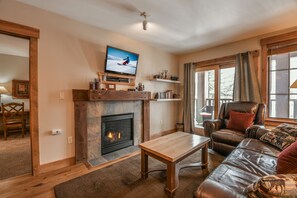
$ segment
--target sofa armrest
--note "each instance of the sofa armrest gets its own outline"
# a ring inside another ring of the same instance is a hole
[[[245,134],[246,138],[249,138],[258,139],[267,132],[270,130],[266,129],[263,125],[254,125],[246,129]]]
[[[203,122],[204,131],[204,135],[208,137],[210,137],[212,132],[216,131],[220,129],[222,125],[222,121],[218,119],[216,120],[208,120]]]
[[[220,197],[237,198],[241,196],[238,194],[233,190],[215,181],[208,179],[206,179],[199,187],[195,193],[195,198],[204,198],[206,197],[211,198]]]

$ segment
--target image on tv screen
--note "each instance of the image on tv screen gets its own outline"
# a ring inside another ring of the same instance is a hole
[[[109,47],[108,46],[107,51],[106,67],[105,70],[107,71],[119,73],[126,74],[136,75],[136,71],[138,62],[138,56],[140,55],[130,52],[111,47]]]

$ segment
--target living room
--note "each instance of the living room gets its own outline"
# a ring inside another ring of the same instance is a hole
[[[153,97],[155,93],[173,90],[183,98],[184,87],[184,64],[189,63],[201,64],[205,61],[223,58],[249,51],[258,51],[257,66],[257,75],[259,82],[263,84],[262,49],[260,40],[273,36],[293,32],[297,30],[296,14],[294,10],[297,6],[295,1],[285,1],[284,6],[276,1],[272,2],[283,6],[282,9],[274,11],[274,16],[265,9],[268,14],[257,23],[246,21],[245,28],[235,31],[240,22],[232,23],[228,28],[237,34],[224,35],[227,30],[219,28],[220,24],[228,22],[217,22],[217,28],[208,26],[208,32],[195,41],[201,46],[191,46],[196,44],[190,40],[191,34],[187,35],[177,27],[168,26],[173,33],[169,34],[161,27],[157,28],[158,14],[145,9],[150,8],[149,3],[126,1],[151,15],[146,18],[148,24],[146,32],[142,27],[144,18],[136,12],[122,11],[116,6],[123,5],[120,1],[114,1],[109,6],[108,1],[88,1],[84,7],[80,7],[79,1],[70,5],[66,3],[61,6],[81,8],[82,12],[88,13],[88,9],[98,11],[96,7],[105,5],[107,10],[113,8],[120,13],[105,24],[106,17],[92,18],[85,17],[91,21],[107,25],[103,28],[96,27],[96,24],[84,23],[78,18],[73,18],[44,9],[47,5],[41,2],[21,0],[17,1],[1,0],[0,5],[0,16],[2,20],[34,28],[39,31],[37,36],[38,46],[37,54],[38,62],[38,67],[35,74],[38,92],[32,99],[36,102],[30,106],[30,111],[36,109],[35,116],[31,121],[34,136],[31,140],[33,161],[32,170],[35,176],[25,175],[24,181],[33,180],[26,185],[18,185],[17,191],[11,187],[20,181],[13,178],[0,181],[0,192],[4,197],[19,196],[24,192],[23,196],[53,196],[53,186],[81,175],[77,173],[66,172],[71,176],[61,179],[54,178],[48,182],[48,186],[36,193],[34,186],[43,181],[39,180],[45,175],[49,177],[62,168],[79,170],[83,164],[74,162],[76,157],[75,110],[73,96],[73,89],[89,90],[89,83],[98,77],[98,72],[104,72],[107,46],[110,46],[139,54],[139,58],[135,86],[116,85],[116,91],[132,89],[140,83],[144,84],[144,91],[151,92]],[[174,132],[176,128],[176,123],[183,123],[183,101],[162,102],[149,101],[149,124],[147,128],[151,139]],[[163,72],[168,70],[168,75],[178,76],[181,83],[163,83],[150,80],[155,75]],[[118,26],[117,18],[132,17],[136,25],[127,26],[127,31],[132,31],[133,37],[123,31],[124,26]],[[203,135],[203,128],[198,126],[194,128],[196,134]],[[182,13],[176,16],[169,15],[173,18],[165,23],[173,23]],[[85,174],[97,170],[98,166],[94,168],[81,171]],[[60,129],[62,134],[52,135],[52,129]],[[198,17],[196,23],[210,23]],[[124,156],[124,159],[138,155],[139,152]],[[120,31],[108,30],[112,27],[117,27]],[[281,123],[269,121],[271,125],[277,125]],[[252,23],[256,23],[251,29],[247,28]],[[194,4],[195,8],[199,10],[199,4]],[[195,23],[195,20],[190,20],[186,23]],[[106,164],[99,167],[102,168],[111,164]],[[278,6],[266,5],[270,8]],[[181,7],[181,12],[187,12]],[[219,112],[219,106],[214,111]],[[258,0],[254,2],[262,5]],[[29,192],[23,191],[30,188]],[[180,52],[176,47],[180,46]],[[101,7],[100,12],[104,13]],[[195,189],[190,193],[194,194]],[[191,2],[187,7],[191,7]],[[165,181],[160,183],[165,185]],[[201,169],[192,169],[196,171]]]

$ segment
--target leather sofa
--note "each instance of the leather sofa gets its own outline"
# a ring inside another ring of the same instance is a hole
[[[267,130],[259,127],[252,127],[247,130],[247,138],[242,141],[232,152],[204,181],[199,187],[195,193],[195,198],[209,198],[224,197],[229,198],[242,197],[246,197],[245,191],[248,186],[262,177],[268,175],[276,174],[277,155],[280,153],[280,150],[273,146],[258,140]]]
[[[266,109],[264,104],[259,104],[252,102],[232,102],[228,103],[222,103],[218,118],[219,119],[213,120],[204,121],[203,125],[204,127],[204,135],[211,138],[210,148],[217,152],[221,154],[226,155],[230,154],[235,147],[245,138],[247,137],[245,132],[230,129],[226,129],[229,119],[229,114],[231,110],[241,112],[253,113],[255,116],[253,121],[254,125],[264,125],[265,113],[265,109]]]

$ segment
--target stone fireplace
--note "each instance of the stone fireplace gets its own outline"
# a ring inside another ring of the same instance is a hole
[[[109,153],[134,145],[133,143],[134,127],[134,113],[130,113],[126,114],[119,114],[106,116],[102,116],[101,119],[101,151],[102,155]]]
[[[84,90],[73,90],[73,98],[75,106],[75,137],[76,159],[77,162],[81,161],[88,162],[93,161],[112,151],[110,150],[116,150],[131,146],[136,146],[140,143],[149,140],[149,106],[150,92],[112,91],[106,91],[100,90],[96,91]],[[124,126],[125,129],[129,124],[132,129],[132,134],[130,131],[130,135],[124,135],[121,127],[120,128],[116,128],[112,131],[105,131],[105,129],[119,126]],[[128,116],[128,117],[123,120],[129,120],[126,124],[119,120],[124,116]],[[109,124],[110,118],[115,117],[115,124]],[[103,142],[105,138],[108,142]]]

